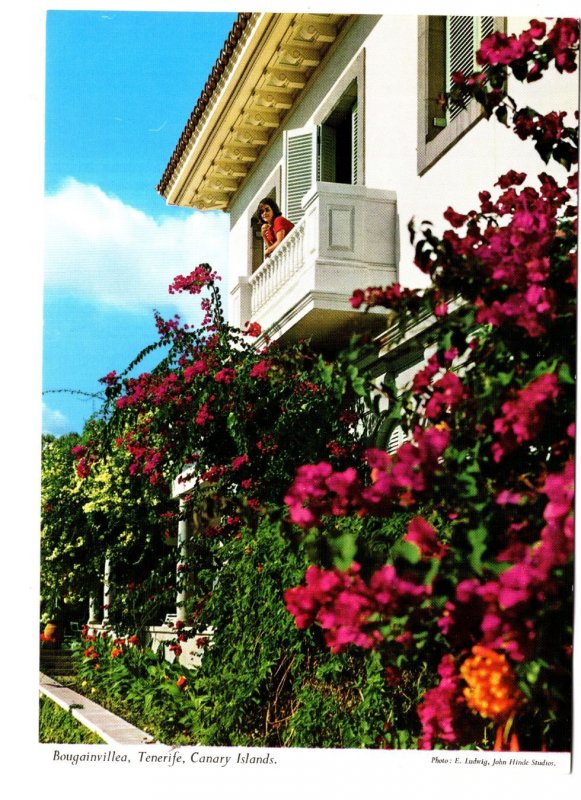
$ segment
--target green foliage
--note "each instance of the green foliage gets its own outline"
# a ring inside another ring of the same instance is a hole
[[[90,744],[104,744],[103,740],[96,734],[86,728],[73,717],[71,713],[66,711],[51,700],[41,694],[39,709],[39,742],[44,743]]]
[[[213,556],[220,561],[211,574],[219,576],[197,619],[193,637],[213,629],[199,668],[192,670],[164,660],[162,653],[102,638],[86,639],[76,653],[78,680],[85,683],[80,691],[94,691],[97,698],[123,716],[133,716],[134,724],[153,732],[163,743],[197,743],[216,746],[387,747],[412,746],[419,729],[414,709],[419,696],[419,684],[413,685],[411,667],[413,655],[401,666],[387,663],[378,653],[369,658],[363,651],[334,655],[321,649],[321,637],[316,631],[300,632],[283,604],[283,591],[300,580],[309,562],[304,544],[297,538],[289,539],[289,529],[282,523],[264,518],[254,530],[244,526],[237,537],[214,547]],[[367,542],[371,553],[380,530],[370,529],[367,521],[344,520],[346,531],[360,526],[358,541]],[[399,527],[400,523],[384,521],[386,529]],[[180,676],[188,680],[183,689],[176,686]],[[427,671],[424,654],[420,671]],[[191,609],[200,609],[197,601],[192,600]]]

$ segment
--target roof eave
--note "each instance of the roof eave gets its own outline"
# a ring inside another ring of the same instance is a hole
[[[294,104],[307,82],[339,35],[349,17],[345,15],[255,13],[247,15],[243,28],[216,85],[191,129],[178,157],[174,156],[158,189],[169,204],[192,207],[204,210],[217,209],[228,210],[234,196]]]

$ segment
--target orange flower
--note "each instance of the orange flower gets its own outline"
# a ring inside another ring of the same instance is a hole
[[[483,717],[491,720],[499,725],[505,723],[517,710],[522,703],[524,698],[516,683],[516,677],[505,656],[480,645],[475,645],[472,649],[473,656],[465,660],[460,669],[460,673],[467,684],[464,694],[468,706]]]
[[[112,658],[116,658],[119,656],[123,654],[123,650],[119,648],[113,648],[111,652],[111,656]]]
[[[187,679],[183,676],[180,676],[176,682],[176,685],[181,689],[185,687],[187,683]]]

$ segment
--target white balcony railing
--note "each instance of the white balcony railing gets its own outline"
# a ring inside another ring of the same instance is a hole
[[[306,221],[304,217],[287,236],[275,251],[262,264],[249,280],[251,291],[251,313],[253,318],[257,317],[263,305],[267,303],[295,274],[301,270],[304,264],[305,225]]]
[[[249,278],[240,278],[232,293],[231,319],[234,325],[241,326],[247,320],[258,321],[264,330],[274,330],[278,336],[291,335],[309,336],[317,332],[328,335],[348,317],[353,315],[349,300],[354,289],[375,285],[385,285],[396,281],[397,261],[395,193],[365,187],[319,182],[303,201],[304,216],[273,253]]]

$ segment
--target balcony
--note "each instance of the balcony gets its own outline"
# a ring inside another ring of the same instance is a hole
[[[371,313],[365,315],[352,309],[348,301],[354,289],[393,283],[397,275],[396,210],[395,193],[353,185],[319,182],[303,199],[304,216],[273,254],[248,278],[241,278],[231,293],[231,319],[234,326],[243,326],[247,320],[256,321],[275,338],[291,341],[307,338],[325,349],[332,349],[346,341],[353,331],[379,330],[383,323],[383,315]]]

